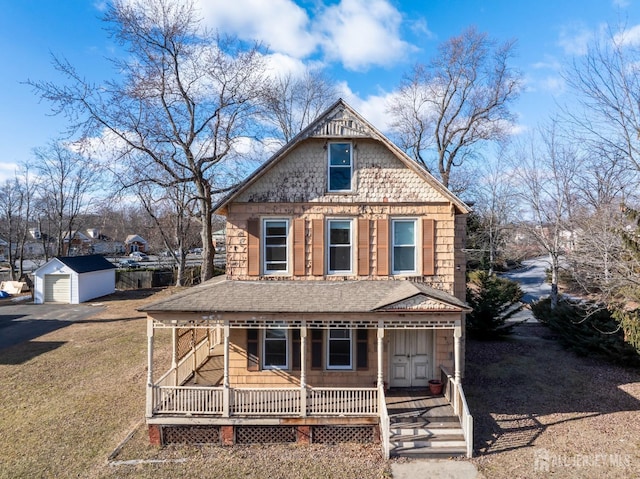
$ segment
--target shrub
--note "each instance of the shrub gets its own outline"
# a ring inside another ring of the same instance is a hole
[[[508,279],[492,275],[484,271],[475,271],[469,274],[469,283],[467,289],[467,302],[474,310],[467,315],[466,325],[469,336],[479,339],[493,339],[510,334],[517,323],[507,323],[507,319],[520,310],[524,306],[520,303],[523,293],[518,283]]]
[[[599,306],[593,303],[577,302],[564,299],[560,300],[556,308],[552,310],[550,306],[550,300],[547,298],[532,304],[531,308],[535,317],[541,322],[545,324],[558,335],[559,339],[564,346],[581,356],[598,356],[619,364],[640,366],[640,351],[626,341],[624,328],[608,309]]]

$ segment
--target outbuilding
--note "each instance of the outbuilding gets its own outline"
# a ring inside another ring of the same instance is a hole
[[[34,303],[39,304],[50,302],[76,304],[113,293],[115,289],[115,275],[116,267],[101,255],[87,255],[85,256],[61,257],[55,257],[34,271]]]

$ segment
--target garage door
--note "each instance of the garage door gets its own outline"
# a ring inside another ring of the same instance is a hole
[[[45,302],[55,302],[70,303],[70,275],[45,275],[44,281],[45,289]]]

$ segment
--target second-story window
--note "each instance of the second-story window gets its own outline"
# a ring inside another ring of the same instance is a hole
[[[264,250],[264,274],[282,274],[288,272],[288,220],[284,219],[264,219],[264,236],[263,240]]]
[[[351,143],[329,143],[328,148],[328,189],[330,192],[351,191],[353,165],[352,158],[352,147]]]
[[[328,258],[329,273],[350,273],[352,270],[352,220],[328,220],[328,237],[329,241]]]
[[[392,248],[392,270],[394,274],[411,273],[416,273],[416,221],[412,219],[398,219],[392,221],[392,239],[393,243]]]

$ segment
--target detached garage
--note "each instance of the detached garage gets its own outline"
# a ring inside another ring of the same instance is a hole
[[[113,293],[115,289],[115,273],[116,267],[110,262],[100,255],[89,255],[87,256],[61,257],[53,258],[34,272],[34,303],[39,304],[51,302],[77,304],[99,297]]]

